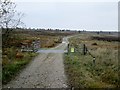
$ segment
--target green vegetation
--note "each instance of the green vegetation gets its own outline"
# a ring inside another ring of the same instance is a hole
[[[64,55],[65,57],[65,62],[64,60],[65,66],[65,70],[68,77],[68,81],[71,87],[80,88],[109,88],[120,87],[120,81],[118,75],[118,42],[113,42],[94,40],[91,38],[92,34],[80,34],[80,35],[69,39],[70,45],[70,47],[75,47],[75,53],[73,53],[69,52]],[[85,44],[90,52],[96,59],[95,65],[93,62],[93,57],[87,53],[86,55],[83,55],[82,50],[82,44]]]
[[[25,67],[25,65],[29,63],[37,54],[38,53],[32,53],[24,52],[23,55],[25,55],[21,58],[22,57],[18,58],[15,58],[14,56],[14,52],[11,52],[11,55],[10,52],[7,58],[7,56],[5,57],[6,56],[3,57],[2,68],[2,83],[5,84],[13,78],[14,78],[14,77],[21,69]],[[10,49],[13,51],[15,50]],[[11,59],[8,58],[12,57],[11,58]]]

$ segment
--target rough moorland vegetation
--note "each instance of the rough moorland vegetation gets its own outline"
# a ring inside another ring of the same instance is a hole
[[[71,87],[80,88],[109,88],[120,87],[119,73],[118,64],[118,50],[120,47],[118,43],[118,41],[114,41],[113,37],[108,39],[110,39],[109,41],[105,39],[103,40],[101,40],[90,38],[94,36],[97,37],[99,36],[100,38],[100,35],[87,33],[85,34],[80,34],[80,35],[69,39],[70,45],[69,51],[70,51],[70,48],[73,47],[75,48],[75,52],[70,52],[66,53],[65,56],[65,62],[64,60],[65,66],[65,70],[68,77],[68,81]],[[83,44],[85,44],[87,48],[91,54],[91,55],[88,53],[85,54],[87,55],[83,55]],[[94,60],[93,57],[91,56],[92,54],[95,58],[95,62],[92,61]]]

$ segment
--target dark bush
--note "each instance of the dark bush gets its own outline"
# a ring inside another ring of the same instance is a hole
[[[97,43],[92,43],[92,45],[97,45]]]
[[[109,41],[109,42],[113,41],[117,41],[120,42],[120,38],[116,36],[100,36],[102,37],[98,36],[93,36],[92,39],[95,40],[96,40]]]

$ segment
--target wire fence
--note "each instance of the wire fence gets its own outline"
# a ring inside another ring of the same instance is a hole
[[[78,54],[77,53],[80,55],[89,55],[93,58],[92,61],[95,66],[96,60],[96,59],[94,55],[92,54],[91,53],[87,46],[85,44],[73,45],[68,44],[68,48],[66,49],[68,49],[68,53],[73,54],[74,53]]]

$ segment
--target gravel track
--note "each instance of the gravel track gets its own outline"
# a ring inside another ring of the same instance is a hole
[[[22,70],[19,75],[16,76],[15,79],[14,79],[7,84],[2,87],[5,88],[67,88],[67,82],[66,84],[67,79],[64,71],[63,56],[63,53],[52,53],[48,52],[50,53],[41,53],[36,57],[35,58],[35,59],[28,64],[25,69]],[[67,38],[63,38],[63,43],[60,44],[54,48],[50,49],[53,50],[58,50],[56,49],[62,50],[66,49],[68,41],[67,42]]]

